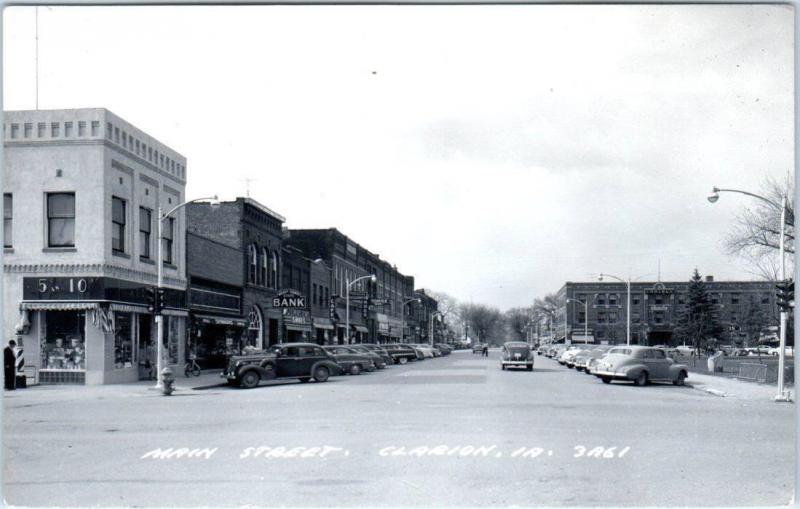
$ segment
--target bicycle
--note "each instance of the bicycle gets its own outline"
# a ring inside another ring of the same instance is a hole
[[[184,373],[186,377],[190,377],[192,375],[196,376],[200,376],[201,372],[201,369],[199,365],[196,361],[195,355],[191,355],[188,361],[185,365],[184,369]]]

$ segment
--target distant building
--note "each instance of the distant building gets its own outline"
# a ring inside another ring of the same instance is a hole
[[[411,303],[411,311],[409,320],[413,325],[413,329],[410,342],[423,343],[431,343],[431,331],[433,331],[434,342],[442,342],[441,329],[437,320],[431,321],[434,313],[438,310],[438,302],[424,289],[419,289],[414,292],[414,296],[420,301]]]
[[[155,360],[154,318],[146,306],[146,288],[156,284],[157,211],[160,206],[165,212],[185,201],[186,167],[185,157],[104,108],[87,109],[19,111],[4,112],[4,273],[3,288],[4,338],[18,337],[24,348],[26,369],[43,383],[101,384],[134,381],[146,375]],[[182,209],[163,221],[164,285],[168,290],[164,329],[169,364],[183,363],[186,325],[185,217]]]
[[[559,301],[571,300],[557,311],[554,327],[555,339],[562,340],[566,337],[575,342],[590,342],[606,344],[626,343],[627,311],[627,284],[616,282],[567,282],[557,293]],[[673,345],[682,344],[683,339],[675,336],[674,331],[682,306],[686,301],[689,282],[632,282],[631,287],[631,343],[646,345]],[[718,305],[718,318],[730,338],[743,338],[740,323],[749,305],[760,306],[765,314],[770,319],[777,317],[774,283],[762,281],[715,281],[711,275],[704,280],[712,304]]]

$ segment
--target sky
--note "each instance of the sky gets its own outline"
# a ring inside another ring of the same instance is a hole
[[[673,280],[688,280],[694,268],[717,279],[756,279],[747,263],[726,254],[723,242],[741,208],[756,205],[745,196],[725,193],[714,206],[705,199],[713,186],[758,192],[765,178],[794,175],[793,13],[789,5],[699,5],[498,5],[494,6],[255,6],[39,7],[39,109],[105,107],[188,157],[187,198],[217,193],[225,201],[248,193],[286,218],[288,228],[335,228],[416,279],[416,287],[445,292],[462,301],[483,302],[503,309],[526,305],[569,282],[594,280],[599,272],[649,280]],[[35,9],[11,6],[3,11],[3,110],[36,108]]]

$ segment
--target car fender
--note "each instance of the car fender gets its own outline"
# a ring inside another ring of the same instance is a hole
[[[677,378],[678,374],[682,371],[686,372],[688,376],[689,371],[688,366],[684,364],[673,363],[673,364],[669,366],[669,370],[670,378]]]
[[[327,367],[330,371],[330,375],[335,375],[339,374],[342,368],[339,363],[327,360],[319,361],[312,365],[311,372],[312,375],[319,366],[323,366]]]
[[[624,367],[624,373],[627,378],[635,380],[639,375],[641,371],[647,371],[647,368],[644,364],[638,363],[634,364]]]
[[[243,378],[246,373],[253,371],[257,372],[259,374],[260,378],[266,380],[270,378],[268,371],[261,366],[257,365],[248,365],[240,367],[236,375],[237,379]],[[274,375],[274,370],[272,371],[273,375]]]

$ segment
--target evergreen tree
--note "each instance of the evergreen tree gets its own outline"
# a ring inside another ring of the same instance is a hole
[[[723,329],[720,324],[717,306],[711,303],[706,286],[696,268],[689,283],[687,299],[679,314],[675,330],[677,336],[690,343],[698,354],[701,348],[706,349],[722,335]]]

